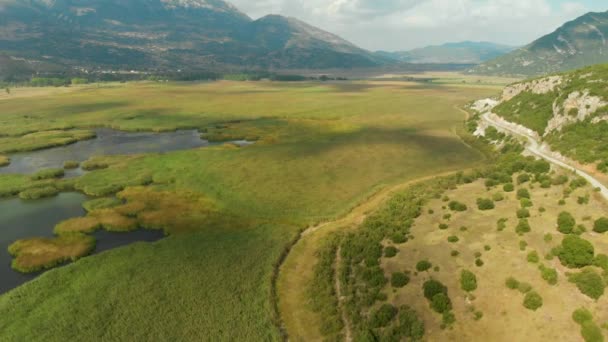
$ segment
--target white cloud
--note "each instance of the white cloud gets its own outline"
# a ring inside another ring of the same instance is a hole
[[[598,4],[592,9],[581,0],[254,0],[233,0],[232,2],[248,14],[255,18],[271,13],[293,16],[343,37],[365,48],[373,49],[397,50],[461,40],[490,41],[515,45],[523,45],[545,34],[549,33],[562,24],[592,10],[606,10],[608,6]]]

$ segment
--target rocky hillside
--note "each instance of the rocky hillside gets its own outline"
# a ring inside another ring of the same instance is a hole
[[[0,50],[4,56],[2,60],[21,60],[34,69],[36,65],[49,65],[87,70],[106,69],[166,70],[189,69],[194,70],[235,66],[255,68],[322,68],[372,66],[382,63],[381,59],[331,34],[294,19],[277,16],[270,16],[254,21],[232,5],[220,0],[0,0]]]
[[[508,46],[487,42],[475,42],[465,41],[467,42],[448,43],[436,46],[432,46],[399,52],[385,52],[381,51],[377,52],[379,55],[394,59],[401,62],[412,63],[427,63],[450,64],[478,64],[495,58],[510,52],[516,48]]]
[[[599,13],[589,13],[565,24],[554,32],[539,39],[530,44],[511,53],[487,62],[471,70],[470,73],[501,75],[542,75],[571,70],[595,64],[608,63],[608,47],[607,43],[608,33],[608,11]]]
[[[573,72],[544,77],[514,84],[504,89],[500,104],[494,108],[494,112],[509,121],[517,123],[532,129],[556,150],[564,155],[584,163],[597,163],[600,169],[608,172],[608,63],[585,68]]]

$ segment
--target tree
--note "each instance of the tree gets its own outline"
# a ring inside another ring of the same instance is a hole
[[[595,221],[593,230],[598,233],[604,234],[602,233],[608,232],[608,218],[604,217],[602,217]]]
[[[543,304],[543,300],[541,296],[535,291],[530,291],[532,292],[528,292],[524,298],[524,305],[527,309],[535,311],[540,308]]]
[[[432,265],[429,261],[425,260],[424,260],[417,262],[416,268],[418,272],[423,272],[429,270],[432,266]]]
[[[594,247],[590,242],[574,235],[567,235],[563,240],[557,254],[562,264],[567,267],[572,268],[581,268],[592,264],[594,260]]]
[[[395,307],[389,304],[384,304],[372,314],[370,318],[370,325],[374,328],[378,328],[387,326],[393,319],[397,315],[398,311]]]
[[[591,298],[597,300],[604,294],[605,288],[606,286],[602,277],[597,273],[593,269],[587,268],[580,273],[571,275],[569,278],[569,281],[576,284],[578,288],[582,293]]]
[[[392,287],[399,288],[406,286],[409,283],[410,279],[405,273],[399,272],[397,272],[392,274],[391,279],[391,283]]]
[[[431,306],[433,310],[439,313],[443,313],[448,311],[451,310],[452,306],[450,298],[444,293],[441,293],[434,295],[431,301]]]
[[[558,219],[558,231],[564,234],[571,234],[576,224],[576,221],[573,216],[569,213],[564,211],[559,214]]]
[[[517,190],[517,199],[524,199],[522,198],[530,199],[531,197],[531,196],[528,190],[524,188]]]
[[[432,300],[432,299],[435,295],[440,293],[447,294],[447,287],[445,286],[440,282],[436,280],[432,279],[426,281],[423,285],[424,295],[428,300]]]
[[[468,292],[469,292],[473,291],[477,289],[477,279],[474,273],[471,272],[467,270],[463,270],[461,273],[461,277],[460,281],[462,290]]]
[[[495,206],[494,202],[490,199],[485,199],[479,198],[478,200],[477,198],[477,203],[479,210],[485,211],[487,210],[491,210],[495,208]]]
[[[467,205],[457,201],[451,201],[449,204],[449,208],[453,211],[457,211],[462,212],[467,210]]]
[[[527,233],[528,233],[531,231],[531,227],[528,220],[526,219],[520,219],[518,224],[516,227],[516,233],[520,235]]]

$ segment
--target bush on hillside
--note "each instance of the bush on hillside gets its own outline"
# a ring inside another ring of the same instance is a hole
[[[604,281],[602,277],[592,269],[588,268],[577,274],[573,274],[569,276],[569,281],[576,284],[578,288],[582,293],[591,298],[597,300],[603,295],[606,286]]]
[[[540,264],[539,269],[541,273],[541,277],[549,284],[552,285],[556,285],[558,282],[558,274],[556,269],[544,266],[545,265],[541,265]]]
[[[569,213],[564,211],[559,214],[558,219],[558,231],[564,234],[571,234],[576,224],[576,221],[573,216]]]
[[[528,253],[527,257],[527,261],[530,263],[538,263],[540,260],[540,258],[537,252],[535,251],[531,251],[533,252]]]
[[[512,183],[508,183],[503,186],[503,190],[506,192],[513,192],[514,190],[515,189],[513,184]]]
[[[451,310],[452,306],[450,298],[444,293],[441,293],[434,295],[431,301],[431,308],[438,313],[444,313]]]
[[[491,199],[487,199],[479,198],[477,201],[478,209],[483,211],[495,209],[495,205],[494,203]]]
[[[396,272],[392,274],[391,279],[391,286],[396,288],[400,288],[405,286],[410,282],[410,278],[404,273],[400,272]]]
[[[595,232],[603,234],[603,233],[608,232],[608,218],[606,217],[602,217],[595,221],[593,230]]]
[[[561,263],[565,266],[571,268],[580,268],[591,265],[594,260],[594,247],[590,242],[574,235],[569,235],[564,238],[560,247],[556,251]]]
[[[525,307],[530,310],[535,311],[541,307],[543,306],[543,300],[541,296],[536,292],[534,291],[530,291],[532,292],[528,292],[524,298],[524,304],[523,302],[524,307]]]
[[[473,291],[477,289],[477,279],[474,273],[471,272],[467,270],[463,270],[461,273],[460,284],[461,282],[461,287],[463,291],[469,292]]]
[[[530,213],[528,209],[524,208],[517,210],[517,218],[520,219],[528,218],[530,217]]]
[[[393,246],[389,246],[384,249],[384,253],[385,257],[390,258],[394,257],[397,255],[398,251],[399,250],[395,247]]]
[[[461,212],[465,211],[468,209],[466,204],[456,201],[451,201],[448,206],[452,211],[456,211]]]
[[[530,181],[530,175],[523,173],[524,174],[520,174],[517,178],[517,183],[520,185],[525,183],[529,181]]]
[[[432,268],[432,264],[429,261],[425,260],[421,260],[423,261],[419,261],[416,265],[416,270],[419,272],[423,272],[428,270]]]
[[[518,224],[516,227],[516,233],[520,235],[531,232],[531,227],[528,220],[526,219],[520,219]]]
[[[517,190],[517,199],[521,199],[525,198],[527,199],[531,199],[531,196],[528,190],[524,188]]]
[[[384,304],[373,312],[370,318],[370,326],[374,328],[378,328],[385,327],[394,319],[398,312],[398,310],[393,306],[389,304]]]

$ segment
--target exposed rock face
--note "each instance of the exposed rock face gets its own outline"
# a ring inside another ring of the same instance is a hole
[[[518,83],[508,86],[503,90],[502,101],[508,101],[521,93],[525,91],[531,92],[535,94],[545,94],[554,91],[556,87],[562,84],[563,80],[562,76],[551,76],[548,77],[528,82]]]
[[[598,109],[605,107],[607,104],[602,98],[595,96],[590,96],[588,90],[586,90],[582,93],[576,91],[570,94],[561,106],[555,101],[553,107],[553,117],[549,122],[545,132],[545,136],[556,130],[559,131],[565,126],[573,123],[583,121],[592,115],[596,113]]]

